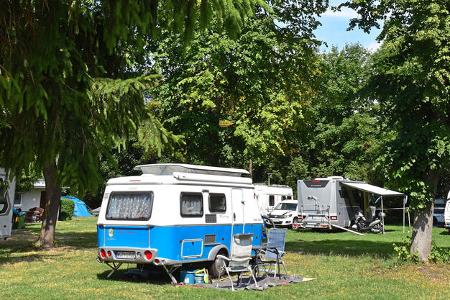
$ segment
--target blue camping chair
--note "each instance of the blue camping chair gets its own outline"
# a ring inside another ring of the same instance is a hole
[[[258,264],[265,266],[266,274],[269,274],[273,265],[274,267],[274,277],[279,276],[280,278],[280,265],[282,265],[286,274],[288,274],[283,259],[285,252],[285,242],[287,229],[275,228],[270,228],[267,234],[267,244],[265,249],[260,250],[259,255],[259,259]]]

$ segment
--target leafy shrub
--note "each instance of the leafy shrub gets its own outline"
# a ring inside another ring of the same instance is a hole
[[[397,244],[393,244],[395,253],[397,254],[397,260],[400,262],[412,262],[416,263],[420,261],[419,260],[417,254],[413,253],[410,252],[410,247],[409,243],[403,242],[404,243]]]
[[[413,253],[410,253],[410,246],[408,242],[404,242],[399,244],[393,244],[395,253],[397,254],[397,260],[400,262],[407,262],[418,263],[419,261],[417,254]],[[450,250],[443,248],[438,247],[433,243],[431,252],[429,257],[429,261],[435,263],[450,263]]]
[[[445,248],[441,248],[437,247],[433,242],[432,248],[429,259],[431,262],[438,263],[450,263],[450,250],[446,250]]]
[[[75,206],[74,202],[66,199],[61,199],[61,207],[59,216],[59,220],[63,221],[67,220],[71,220],[74,212],[74,208]]]

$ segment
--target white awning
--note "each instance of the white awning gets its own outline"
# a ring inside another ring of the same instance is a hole
[[[404,194],[399,192],[386,189],[376,186],[365,183],[351,182],[341,182],[341,184],[360,190],[382,196],[403,196]]]

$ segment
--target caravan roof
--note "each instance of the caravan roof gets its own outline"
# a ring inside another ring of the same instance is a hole
[[[186,164],[166,163],[168,164],[157,164],[139,165],[134,168],[136,170],[140,170],[143,174],[164,175],[172,175],[176,172],[211,175],[229,176],[240,177],[249,177],[249,172],[243,169],[227,168],[207,166],[203,166]]]
[[[113,178],[108,181],[108,185],[118,185],[131,184],[135,185],[142,184],[197,184],[220,185],[247,187],[253,187],[251,178],[247,177],[243,177],[243,175],[249,175],[248,171],[242,169],[224,168],[183,164],[151,164],[147,165],[140,165],[134,168],[136,170],[140,170],[144,173],[139,176],[132,176]]]

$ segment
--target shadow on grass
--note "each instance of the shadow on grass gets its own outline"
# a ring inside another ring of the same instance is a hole
[[[2,253],[0,253],[0,265],[11,264],[22,262],[34,262],[39,261],[43,262],[49,259],[54,259],[59,257],[63,255],[62,254],[58,254],[32,253],[23,253],[19,255],[15,255],[13,256],[9,255],[5,255]]]
[[[56,247],[50,250],[43,250],[36,247],[35,244],[38,238],[38,232],[40,231],[33,228],[31,229],[15,230],[10,238],[5,241],[0,241],[0,265],[9,263],[26,262],[39,260],[43,260],[54,257],[61,256],[57,253],[60,248],[80,249],[95,248],[97,247],[97,239],[96,232],[56,232]],[[56,250],[55,253],[51,251]]]
[[[171,281],[169,277],[162,269],[158,271],[146,272],[139,273],[137,269],[123,269],[117,271],[109,278],[107,277],[110,272],[110,270],[97,274],[97,278],[100,280],[109,280],[123,282],[140,282],[140,283],[144,282],[149,284],[160,285],[170,285]],[[179,277],[177,272],[173,274],[177,278]]]
[[[64,232],[60,233],[56,232],[56,242],[57,246],[66,246],[76,248],[76,249],[95,248],[97,247],[97,232]]]
[[[376,241],[378,242],[363,240],[342,240],[322,239],[324,240],[307,241],[302,240],[286,242],[286,250],[296,252],[301,251],[306,254],[321,255],[333,255],[356,256],[368,256],[379,258],[389,258],[394,255],[393,242],[386,242]]]
[[[446,230],[444,231],[443,231],[439,234],[442,235],[450,235],[450,230]]]

